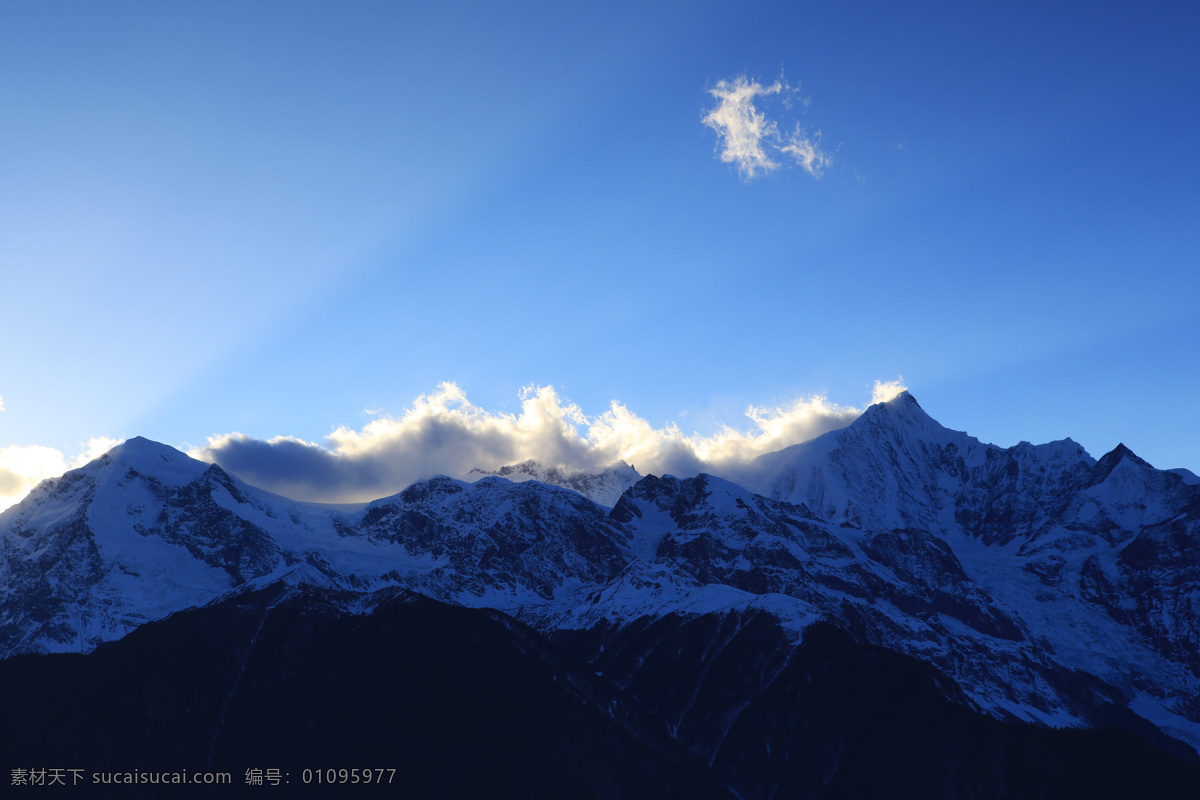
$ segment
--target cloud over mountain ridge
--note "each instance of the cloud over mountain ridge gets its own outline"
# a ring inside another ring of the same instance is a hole
[[[529,386],[521,391],[521,411],[517,414],[492,412],[471,403],[460,386],[446,381],[432,394],[419,396],[401,416],[376,418],[358,431],[342,426],[329,435],[326,446],[285,435],[262,441],[237,432],[209,438],[207,445],[191,450],[191,456],[218,464],[250,483],[295,499],[325,502],[361,502],[395,492],[420,479],[442,474],[464,478],[473,468],[492,469],[529,460],[570,473],[599,472],[622,460],[644,473],[687,475],[724,469],[850,424],[865,409],[833,403],[818,395],[771,407],[752,406],[745,412],[755,427],[748,432],[725,426],[712,435],[686,434],[673,422],[658,428],[616,400],[600,415],[588,416],[580,407],[562,397],[553,386]],[[900,381],[875,382],[872,402],[886,400],[904,389]]]

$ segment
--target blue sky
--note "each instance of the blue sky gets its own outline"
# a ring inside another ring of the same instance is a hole
[[[188,450],[236,432],[256,444],[287,436],[349,456],[329,435],[433,413],[520,429],[524,387],[583,437],[616,400],[633,429],[712,444],[726,426],[759,437],[749,406],[826,421],[793,432],[813,432],[870,402],[875,381],[901,381],[941,423],[1001,445],[1073,437],[1097,457],[1121,441],[1158,466],[1200,469],[1200,102],[1200,7],[1193,3],[756,3],[568,4],[90,3],[10,2],[0,8],[0,492],[23,486],[17,473],[63,469],[110,440],[141,434]],[[720,158],[729,139],[704,120],[735,83],[781,90],[752,96],[753,112],[778,133],[762,142],[779,166],[750,175]],[[798,136],[830,159],[817,178],[781,149]]]

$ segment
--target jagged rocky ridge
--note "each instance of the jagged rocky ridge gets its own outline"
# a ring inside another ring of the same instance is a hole
[[[610,510],[560,486],[487,477],[471,483],[436,477],[358,509],[299,504],[249,486],[223,471],[146,440],[132,439],[95,462],[39,487],[23,503],[0,516],[0,653],[84,651],[176,611],[279,582],[361,595],[396,585],[460,606],[501,610],[552,636],[632,629],[658,620],[764,614],[783,634],[788,653],[817,621],[831,623],[862,642],[919,659],[949,678],[947,697],[996,717],[1057,726],[1139,726],[1145,719],[1167,734],[1200,748],[1200,488],[1179,473],[1158,471],[1121,446],[1097,461],[1071,441],[997,448],[938,425],[907,393],[870,409],[850,427],[762,458],[737,474],[683,478],[647,476],[625,490]],[[739,712],[728,711],[725,732],[739,724]],[[600,650],[579,657],[602,660]]]

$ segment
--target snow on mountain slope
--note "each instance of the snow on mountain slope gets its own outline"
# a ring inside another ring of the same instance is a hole
[[[646,519],[660,532],[654,563],[665,562],[699,586],[740,590],[747,598],[773,598],[770,605],[781,617],[797,620],[797,632],[812,619],[832,620],[871,641],[929,661],[959,682],[980,707],[997,713],[1049,724],[1086,724],[1095,709],[1068,672],[1027,635],[1022,622],[998,609],[991,594],[972,580],[945,541],[918,528],[865,531],[828,524],[804,507],[759,496],[720,478],[704,475],[689,479],[648,477],[628,491],[612,515],[635,529]],[[730,598],[729,610],[754,604]],[[593,608],[584,619],[600,616]],[[669,516],[673,525],[663,525],[662,517]]]
[[[168,499],[177,497],[179,488],[204,479],[207,467],[167,448],[142,440],[131,440],[86,466],[38,486],[25,501],[0,515],[0,632],[4,653],[23,650],[80,650],[120,635],[139,624],[182,608],[203,603],[236,583],[213,548],[212,536],[187,537],[179,527],[180,515],[196,513],[185,503],[178,505],[173,519]],[[155,527],[169,529],[168,535],[146,536],[143,532]]]
[[[1039,446],[1022,443],[1008,449],[989,445],[935,423],[907,392],[890,401],[872,407],[850,427],[758,459],[739,476],[744,484],[774,498],[806,505],[832,521],[866,531],[918,530],[948,544],[971,582],[993,599],[995,611],[1013,619],[1065,668],[1094,674],[1130,697],[1154,697],[1160,712],[1190,717],[1187,738],[1200,747],[1195,721],[1200,718],[1200,491],[1177,472],[1158,471],[1121,445],[1096,462],[1070,439]]]
[[[237,587],[315,571],[327,585],[363,591],[401,582],[438,598],[470,605],[509,609],[549,600],[566,585],[608,579],[624,566],[629,533],[605,520],[605,510],[573,491],[534,483],[518,484],[494,477],[470,484],[444,477],[418,483],[397,495],[354,509],[297,503],[244,484],[216,466],[198,462],[166,446],[134,438],[90,464],[39,486],[26,500],[0,516],[0,656],[23,651],[88,650],[143,623],[209,601]]]

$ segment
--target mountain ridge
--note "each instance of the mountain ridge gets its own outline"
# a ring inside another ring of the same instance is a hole
[[[848,427],[760,458],[741,475],[645,476],[625,488],[610,508],[543,480],[572,477],[526,463],[512,468],[524,482],[487,474],[472,483],[439,476],[359,507],[297,503],[250,486],[221,469],[139,436],[84,467],[43,484],[0,519],[0,652],[85,651],[169,614],[280,581],[363,595],[396,586],[449,603],[506,612],[546,633],[683,615],[765,612],[778,620],[796,645],[817,621],[830,622],[868,643],[924,660],[950,677],[973,706],[995,716],[1055,726],[1090,726],[1126,708],[1200,750],[1200,558],[1200,489],[1175,472],[1160,472],[1121,446],[1096,461],[1072,440],[1000,449],[939,425],[906,393],[870,409]]]

